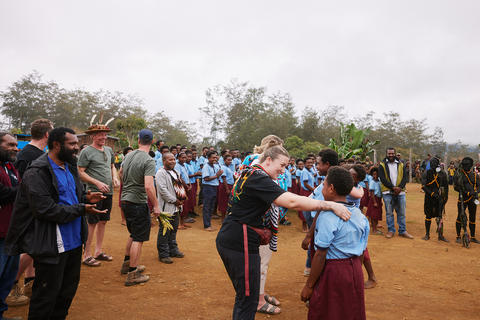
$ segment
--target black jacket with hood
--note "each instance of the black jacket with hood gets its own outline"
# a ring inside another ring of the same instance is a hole
[[[23,179],[18,189],[11,220],[5,243],[5,253],[12,255],[27,253],[36,261],[49,264],[57,264],[59,260],[59,254],[57,245],[56,228],[57,223],[67,223],[85,215],[86,195],[77,171],[72,165],[65,164],[73,175],[76,185],[76,193],[79,204],[71,205],[65,205],[59,204],[59,191],[57,179],[48,158],[48,154],[44,154],[30,164],[24,174]],[[86,219],[82,218],[81,229],[81,238],[84,245],[88,235],[88,228]]]

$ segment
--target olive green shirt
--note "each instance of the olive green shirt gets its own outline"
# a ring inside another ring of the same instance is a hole
[[[78,161],[77,165],[80,167],[85,168],[85,173],[89,176],[109,186],[110,191],[104,195],[113,195],[112,175],[111,166],[114,163],[115,159],[113,151],[110,147],[104,145],[104,151],[99,150],[91,146],[88,146],[81,151]],[[102,192],[93,184],[87,183],[87,191],[90,190],[93,192]]]
[[[126,155],[122,163],[123,171],[123,184],[121,197],[121,201],[126,201],[134,203],[148,203],[148,197],[145,188],[145,182],[144,178],[147,176],[155,177],[155,160],[147,153],[140,150],[136,150]]]

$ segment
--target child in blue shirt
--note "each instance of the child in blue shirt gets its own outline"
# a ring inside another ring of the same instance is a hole
[[[217,163],[218,156],[215,151],[209,151],[207,154],[208,163],[207,161],[203,166],[202,173],[203,195],[203,213],[204,231],[212,231],[216,230],[211,226],[211,217],[214,208],[217,195],[217,188],[219,184],[219,179],[222,175],[225,176],[225,173]]]
[[[320,214],[313,226],[315,233],[312,254],[312,268],[306,284],[302,291],[301,296],[303,301],[310,301],[308,315],[308,319],[366,319],[365,308],[363,274],[361,264],[363,253],[367,246],[369,230],[368,221],[358,208],[346,202],[346,197],[351,191],[353,187],[353,179],[351,175],[346,169],[339,167],[331,167],[326,178],[322,192],[324,199],[328,201],[342,202],[352,214],[350,219],[346,222],[340,219],[332,211],[325,211]]]
[[[224,156],[224,163],[220,168],[225,172],[222,176],[222,181],[218,191],[218,210],[221,214],[221,222],[223,223],[226,214],[228,202],[231,190],[232,190],[234,182],[234,172],[230,168],[232,164],[232,156],[227,153]]]

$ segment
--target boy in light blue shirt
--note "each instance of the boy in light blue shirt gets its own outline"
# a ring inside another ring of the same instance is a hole
[[[203,213],[204,231],[212,231],[216,230],[211,226],[211,216],[214,208],[217,192],[217,188],[219,184],[219,179],[222,175],[225,176],[225,173],[217,163],[218,156],[215,151],[211,151],[207,153],[208,162],[203,165],[202,173],[203,195]]]

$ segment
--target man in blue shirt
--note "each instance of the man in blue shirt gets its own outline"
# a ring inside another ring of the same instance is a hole
[[[78,287],[82,254],[82,246],[87,240],[88,227],[86,223],[85,214],[102,214],[106,212],[95,209],[95,205],[86,203],[96,203],[106,197],[99,192],[85,194],[76,167],[72,164],[78,151],[78,140],[74,131],[68,128],[60,127],[52,130],[48,138],[49,153],[39,157],[25,172],[17,194],[12,219],[6,240],[5,252],[11,255],[22,253],[27,253],[33,258],[36,275],[29,311],[29,319],[60,319],[66,317],[71,303]]]
[[[157,140],[155,144],[157,149],[155,152],[155,155],[154,160],[157,161],[157,160],[162,158],[162,154],[161,148],[164,144],[165,143],[161,140],[158,141]]]

